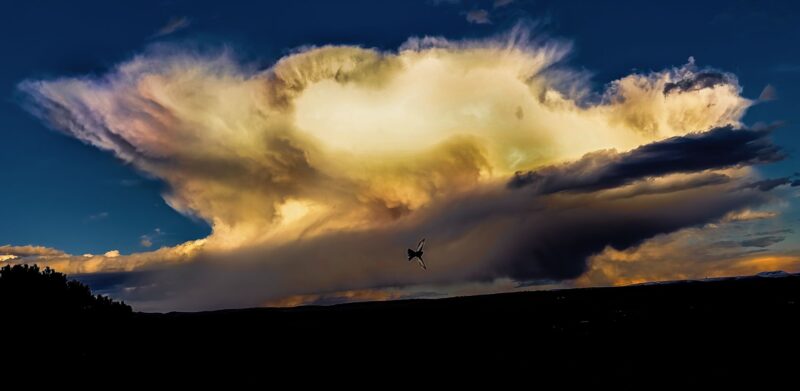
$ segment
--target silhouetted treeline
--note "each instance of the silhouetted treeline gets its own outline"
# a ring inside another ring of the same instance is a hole
[[[127,305],[93,295],[85,285],[68,281],[63,274],[31,265],[0,268],[0,324],[6,332],[0,342],[0,357],[4,374],[19,374],[5,365],[41,369],[40,363],[56,363],[46,369],[63,368],[71,373],[113,374],[121,379],[145,376],[201,380],[216,376],[227,382],[245,380],[259,387],[278,377],[294,380],[313,377],[327,382],[326,372],[341,375],[349,381],[378,374],[392,380],[420,370],[426,378],[437,375],[452,379],[516,380],[524,384],[571,383],[640,384],[646,389],[670,381],[691,385],[707,379],[717,384],[749,378],[763,382],[795,373],[800,365],[800,338],[800,274],[766,273],[749,277],[619,287],[523,292],[429,300],[409,300],[288,308],[262,308],[190,313],[132,313]],[[6,316],[10,312],[35,312],[45,315]]]
[[[113,316],[122,316],[133,313],[131,307],[125,304],[100,295],[93,295],[89,287],[73,280],[68,280],[65,275],[47,267],[42,269],[35,265],[8,265],[0,268],[0,314],[6,316],[15,315],[39,318],[60,317]],[[26,319],[16,319],[22,321]]]

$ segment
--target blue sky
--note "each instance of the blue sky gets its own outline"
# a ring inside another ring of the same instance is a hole
[[[24,109],[24,98],[17,87],[23,80],[96,76],[146,50],[150,45],[166,42],[182,47],[231,48],[241,62],[265,69],[298,47],[339,43],[394,51],[412,36],[441,36],[451,40],[478,39],[507,31],[522,20],[535,25],[537,33],[573,44],[565,64],[591,76],[590,85],[597,94],[610,82],[633,73],[645,73],[685,65],[692,56],[699,67],[710,67],[736,75],[744,97],[756,100],[769,84],[777,98],[751,106],[743,120],[745,124],[784,122],[773,134],[774,141],[788,153],[788,159],[756,168],[767,178],[791,176],[799,171],[797,151],[800,144],[800,51],[794,49],[800,37],[800,5],[792,2],[724,1],[514,1],[504,5],[489,1],[291,1],[285,2],[211,1],[31,1],[0,5],[0,47],[5,59],[0,67],[0,137],[3,146],[0,161],[0,244],[37,245],[60,249],[71,254],[100,253],[115,249],[128,254],[207,237],[212,230],[207,222],[174,211],[161,197],[167,185],[142,173],[108,153],[50,129]],[[800,217],[796,196],[787,198],[780,218],[785,228],[795,228]],[[792,249],[798,237],[793,231],[779,246]]]

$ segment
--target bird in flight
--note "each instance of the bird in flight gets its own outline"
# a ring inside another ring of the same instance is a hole
[[[425,242],[424,238],[419,241],[416,251],[409,249],[407,250],[408,256],[408,261],[411,261],[416,258],[419,266],[425,270],[427,270],[426,266],[422,257],[423,253],[423,249]]]

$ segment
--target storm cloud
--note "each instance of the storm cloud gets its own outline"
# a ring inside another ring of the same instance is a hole
[[[786,185],[796,186],[794,182],[789,177],[778,178],[766,179],[750,183],[743,185],[743,187],[748,188],[753,188],[758,189],[762,191],[770,191],[779,186]]]
[[[622,250],[635,246],[656,235],[718,221],[731,211],[766,203],[770,198],[763,192],[751,190],[725,191],[717,185],[678,192],[669,196],[647,195],[622,200],[587,194],[566,197],[561,195],[544,196],[533,199],[526,193],[501,187],[441,203],[435,203],[410,219],[383,228],[366,231],[334,233],[280,246],[262,245],[243,247],[234,251],[208,252],[199,255],[193,262],[166,268],[159,268],[138,277],[124,297],[141,308],[153,309],[174,308],[182,309],[223,308],[234,306],[255,306],[267,301],[301,294],[370,289],[393,289],[414,285],[446,286],[469,282],[491,283],[498,280],[569,280],[582,276],[587,270],[589,257],[608,248]],[[429,261],[428,270],[423,273],[405,261],[402,252],[421,236],[427,237],[426,257]]]
[[[209,237],[153,251],[119,256],[76,256],[64,254],[36,260],[70,273],[114,273],[102,281],[128,302],[147,310],[224,308],[259,305],[285,298],[348,292],[502,282],[509,286],[531,280],[566,281],[585,275],[589,258],[608,249],[625,250],[657,235],[724,220],[733,213],[770,203],[772,194],[742,185],[760,180],[747,166],[779,160],[783,154],[769,139],[770,130],[746,128],[740,121],[750,104],[733,76],[690,63],[656,72],[629,75],[612,82],[597,101],[586,100],[586,78],[563,63],[571,48],[565,41],[539,39],[521,25],[502,35],[481,40],[455,41],[437,37],[411,38],[394,52],[340,45],[301,48],[267,66],[243,63],[229,50],[194,51],[169,45],[156,45],[102,75],[21,82],[28,109],[54,129],[108,152],[165,185],[164,199],[173,209],[208,222],[213,231]],[[404,250],[426,236],[429,269],[424,274],[404,261]]]

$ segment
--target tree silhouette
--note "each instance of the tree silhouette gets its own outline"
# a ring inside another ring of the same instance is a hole
[[[75,280],[68,280],[65,275],[47,267],[42,270],[35,265],[8,265],[0,268],[0,314],[32,316],[37,318],[52,317],[126,316],[132,313],[131,307],[125,304],[100,295],[93,295],[89,287]]]

